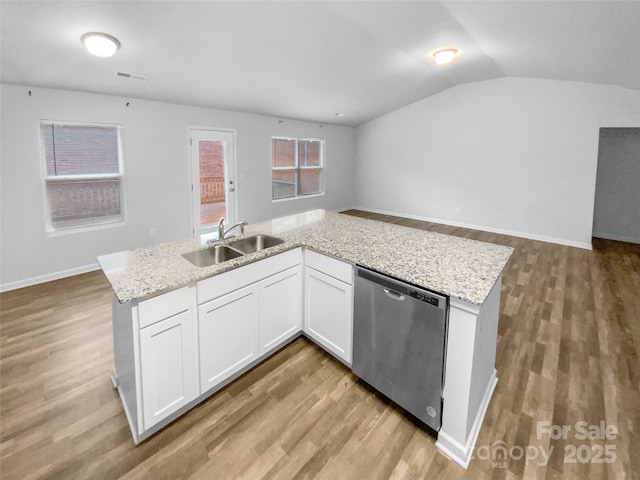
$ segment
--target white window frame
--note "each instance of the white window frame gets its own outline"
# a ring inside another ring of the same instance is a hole
[[[50,235],[59,235],[122,226],[126,223],[126,214],[123,152],[122,147],[122,125],[117,124],[90,122],[78,122],[42,119],[38,124],[39,132],[42,175],[42,186],[45,214],[45,230]],[[118,165],[119,172],[115,174],[73,175],[63,175],[49,176],[47,168],[46,146],[43,136],[43,126],[56,125],[88,127],[115,128],[117,133]],[[53,227],[52,214],[48,186],[57,182],[62,182],[72,180],[104,180],[106,179],[118,179],[120,184],[120,206],[121,214],[119,219],[111,219],[86,225],[82,225],[62,227]]]
[[[274,199],[272,193],[272,202],[279,202],[325,195],[325,140],[316,138],[298,137],[271,136],[271,146],[273,149],[273,140],[287,140],[295,142],[295,165],[292,167],[273,167],[273,156],[270,160],[272,179],[273,183],[273,171],[291,171],[295,172],[295,186],[294,190],[295,194],[292,196]],[[302,166],[299,162],[299,141],[304,141],[319,142],[319,166]],[[300,170],[320,170],[320,191],[308,194],[299,194],[300,174]]]

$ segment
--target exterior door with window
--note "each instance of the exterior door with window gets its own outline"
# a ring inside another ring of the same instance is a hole
[[[225,224],[234,224],[236,219],[235,144],[233,132],[209,130],[191,129],[191,140],[193,207],[193,233],[195,237],[215,231],[221,219],[225,219]]]

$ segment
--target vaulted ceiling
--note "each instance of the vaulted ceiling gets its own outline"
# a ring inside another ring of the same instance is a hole
[[[640,90],[640,1],[358,1],[8,1],[0,2],[1,40],[1,81],[7,83],[75,90],[264,114],[324,123],[355,125],[457,85],[507,76],[529,77],[609,84]],[[122,46],[112,58],[93,57],[85,50],[79,38],[88,31],[105,32],[118,38]],[[450,64],[438,67],[428,55],[443,46],[457,47],[463,53]],[[117,71],[147,76],[146,81],[120,77]]]

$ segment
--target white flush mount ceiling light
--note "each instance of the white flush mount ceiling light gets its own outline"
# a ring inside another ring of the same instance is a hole
[[[459,54],[459,50],[452,48],[447,48],[445,49],[441,49],[433,53],[432,55],[434,59],[437,64],[445,64],[449,63]]]
[[[90,53],[100,57],[112,57],[120,47],[120,42],[114,37],[104,33],[94,32],[84,34],[80,39]]]

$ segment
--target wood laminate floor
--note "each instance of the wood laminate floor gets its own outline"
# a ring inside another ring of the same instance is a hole
[[[0,338],[0,477],[4,479],[181,479],[312,479],[610,479],[640,479],[640,246],[594,239],[594,251],[351,210],[354,215],[516,247],[504,273],[497,356],[498,383],[477,442],[475,456],[466,471],[435,449],[435,438],[418,427],[398,409],[379,398],[352,375],[348,369],[306,339],[297,340],[142,444],[134,446],[117,392],[112,387],[109,377],[113,362],[111,327],[111,289],[100,271],[1,294]],[[607,426],[610,438],[582,438],[581,423],[591,427],[591,436],[599,436],[594,427]]]

